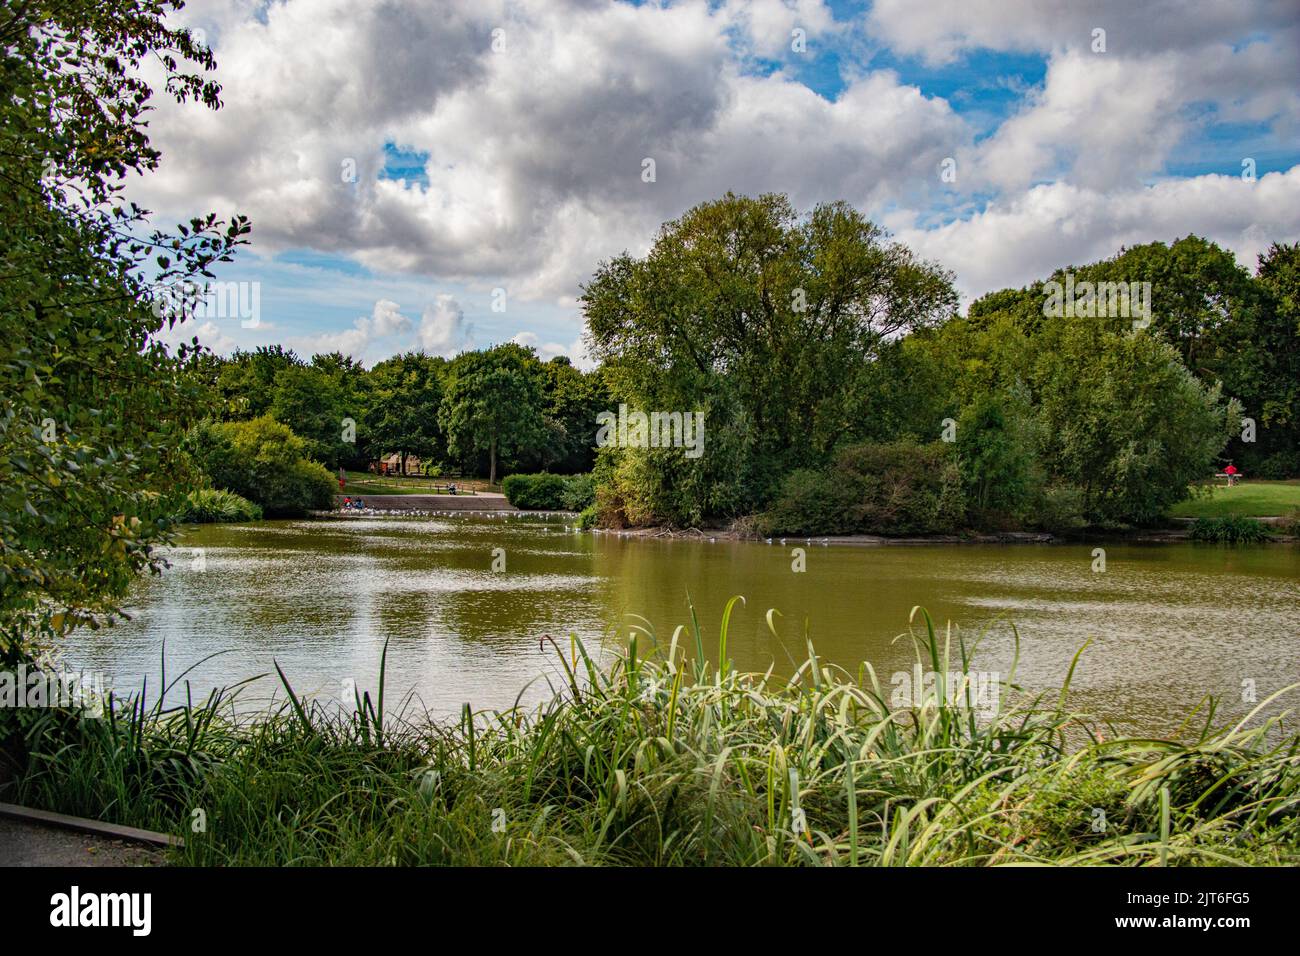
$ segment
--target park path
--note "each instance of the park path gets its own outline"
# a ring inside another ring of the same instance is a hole
[[[51,827],[19,820],[0,817],[0,866],[21,867],[112,867],[155,866],[163,864],[163,853],[136,843]]]
[[[344,497],[361,498],[367,508],[383,511],[490,511],[494,512],[518,510],[508,502],[503,494],[483,492],[472,495],[424,495],[420,494],[398,495],[369,494],[359,490],[355,490],[334,496],[335,506],[341,508]]]

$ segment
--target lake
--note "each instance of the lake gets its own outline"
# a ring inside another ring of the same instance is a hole
[[[75,666],[103,674],[118,692],[158,687],[165,644],[167,679],[217,651],[188,675],[196,695],[269,671],[242,694],[260,704],[279,690],[272,662],[278,660],[298,692],[337,701],[347,681],[374,690],[383,642],[390,640],[386,690],[391,703],[410,691],[436,716],[455,714],[466,701],[481,710],[541,699],[558,673],[552,647],[539,648],[540,636],[551,633],[565,648],[571,631],[606,655],[629,635],[634,614],[648,619],[665,645],[677,624],[689,623],[688,593],[704,628],[706,649],[715,659],[721,611],[732,594],[746,596],[733,615],[727,654],[740,669],[790,671],[806,657],[805,633],[825,661],[851,668],[870,660],[888,690],[893,674],[911,669],[914,653],[904,634],[913,605],[925,606],[940,625],[951,621],[969,641],[984,632],[977,666],[1006,676],[1013,655],[1013,624],[1020,638],[1018,681],[1028,691],[1058,689],[1079,646],[1091,639],[1074,679],[1071,703],[1130,732],[1169,733],[1206,694],[1221,697],[1221,718],[1247,713],[1250,689],[1260,701],[1300,676],[1300,548],[1290,544],[1235,548],[1193,544],[1105,544],[1106,570],[1094,571],[1093,544],[827,546],[793,539],[781,544],[582,533],[560,516],[386,517],[200,526],[168,552],[173,568],[139,582],[127,606],[132,620],[73,635],[64,655]],[[778,608],[779,639],[769,632],[764,614]],[[805,571],[792,571],[796,545],[806,550]]]

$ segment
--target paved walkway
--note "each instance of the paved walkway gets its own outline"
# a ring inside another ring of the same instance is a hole
[[[342,495],[334,495],[335,507],[341,507],[344,497],[361,498],[367,508],[384,511],[517,511],[515,507],[508,502],[503,494],[482,492],[474,495],[425,495],[421,494],[401,495],[388,495],[368,494],[363,491],[349,492]]]
[[[59,828],[50,827],[13,819],[0,818],[0,866],[108,867],[155,866],[163,864],[163,854],[159,851],[131,842],[111,839]]]

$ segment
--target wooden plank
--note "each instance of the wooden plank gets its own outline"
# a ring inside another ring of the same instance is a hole
[[[85,832],[111,838],[140,842],[160,846],[184,847],[184,838],[169,834],[82,818],[0,802],[0,816]]]

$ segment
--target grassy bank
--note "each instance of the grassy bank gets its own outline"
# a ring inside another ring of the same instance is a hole
[[[1182,502],[1170,509],[1169,516],[1191,518],[1217,518],[1235,515],[1246,517],[1263,517],[1282,516],[1300,508],[1300,480],[1283,481],[1246,481],[1230,488],[1225,485],[1207,486],[1196,496]]]
[[[824,665],[813,651],[792,679],[736,672],[725,663],[729,607],[716,634],[680,627],[664,645],[644,629],[622,655],[600,666],[576,639],[555,643],[557,692],[546,705],[436,724],[412,715],[386,715],[384,691],[360,697],[352,714],[338,714],[289,694],[280,711],[246,722],[234,720],[225,694],[173,711],[119,708],[113,719],[80,721],[54,712],[22,730],[20,782],[2,799],[183,834],[188,842],[173,861],[194,864],[984,865],[1026,863],[1158,865],[1300,863],[1300,738],[1279,736],[1274,720],[1187,733],[1191,742],[1114,738],[1066,708],[1069,674],[1058,697],[1023,700],[1006,674],[997,716],[979,720],[970,708],[936,703],[967,698],[944,687],[943,674],[972,671],[971,648],[937,633],[925,612],[914,612],[916,664],[939,677],[937,697],[891,707],[891,680],[865,665],[855,674]]]
[[[354,495],[402,495],[446,493],[447,484],[456,484],[458,494],[500,490],[499,486],[491,487],[485,479],[437,478],[402,476],[380,476],[364,472],[345,472],[347,479],[343,494]]]

